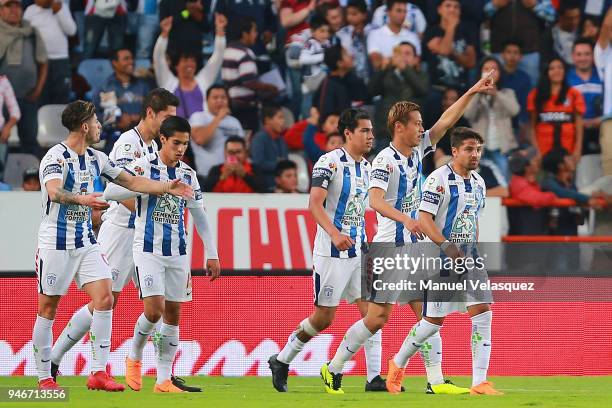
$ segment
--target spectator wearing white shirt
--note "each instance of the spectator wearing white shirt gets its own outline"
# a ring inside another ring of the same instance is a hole
[[[602,162],[604,176],[612,175],[612,7],[607,12],[601,27],[598,41],[595,47],[595,63],[599,72],[599,76],[603,80],[604,86],[604,97],[602,121],[600,131],[601,158]]]
[[[350,0],[346,6],[346,19],[347,25],[340,29],[336,34],[339,39],[342,46],[352,56],[354,65],[354,71],[357,76],[367,84],[370,76],[370,70],[367,49],[367,37],[374,27],[368,23],[368,7],[365,0]]]
[[[412,43],[417,51],[417,55],[421,56],[421,46],[419,37],[413,32],[404,27],[404,22],[406,18],[408,0],[389,0],[387,7],[388,21],[386,25],[370,32],[368,36],[367,43],[368,53],[374,70],[379,70],[388,64],[393,54],[393,50],[395,46],[402,42]]]
[[[215,166],[223,163],[225,159],[224,153],[226,140],[233,136],[244,138],[244,131],[239,121],[234,117],[230,115],[229,102],[229,97],[226,88],[221,85],[214,85],[208,88],[206,95],[207,110],[193,114],[190,119],[190,123],[192,127],[192,136],[190,142],[194,157],[197,175],[204,178],[208,176],[210,169]]]
[[[421,39],[427,26],[427,22],[423,13],[419,7],[411,3],[408,3],[406,16],[404,22],[404,27],[418,35]],[[388,23],[387,5],[381,5],[374,11],[372,19],[372,25],[377,28],[382,27]]]
[[[310,22],[312,36],[306,41],[300,53],[299,61],[302,67],[303,72],[302,91],[303,98],[307,101],[302,104],[306,104],[309,109],[312,103],[311,94],[316,91],[325,77],[324,49],[330,47],[330,28],[328,23],[321,16],[315,16]]]
[[[65,104],[69,102],[71,86],[71,70],[69,61],[68,38],[76,34],[77,28],[68,6],[63,5],[62,1],[50,0],[35,0],[35,4],[30,5],[25,11],[23,18],[39,31],[46,48],[48,56],[48,76],[39,101],[40,105],[51,104]]]

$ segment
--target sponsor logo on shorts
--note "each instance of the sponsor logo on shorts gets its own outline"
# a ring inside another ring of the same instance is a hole
[[[48,274],[46,279],[49,286],[54,286],[57,280],[57,276],[56,275],[51,273],[52,274]]]
[[[154,282],[153,276],[149,275],[146,275],[143,280],[144,280],[145,287],[150,288],[153,284],[153,280]]]

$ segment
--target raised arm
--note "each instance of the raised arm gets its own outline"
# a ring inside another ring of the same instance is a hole
[[[166,58],[166,52],[168,44],[168,35],[172,25],[173,16],[168,16],[160,22],[160,26],[161,32],[155,44],[153,54],[153,63],[157,84],[158,86],[163,87],[172,79],[177,80],[176,76],[171,71]]]
[[[215,13],[215,34],[214,49],[213,53],[203,68],[198,73],[195,80],[201,85],[204,91],[208,89],[208,87],[214,83],[220,71],[222,65],[224,52],[226,47],[226,40],[225,31],[227,24],[227,19],[223,14]]]

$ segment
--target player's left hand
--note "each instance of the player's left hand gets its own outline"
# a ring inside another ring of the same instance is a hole
[[[168,191],[169,194],[188,200],[193,198],[194,196],[193,188],[189,185],[188,185],[177,179],[170,181],[170,187]]]
[[[220,276],[220,263],[218,259],[208,259],[206,265],[207,273],[210,277],[210,281],[214,281],[216,279]]]
[[[493,75],[495,72],[495,70],[492,70],[482,76],[480,80],[475,84],[474,84],[470,90],[473,93],[481,93],[490,94],[495,87],[495,83]]]

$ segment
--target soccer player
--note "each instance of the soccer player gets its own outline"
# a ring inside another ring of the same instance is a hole
[[[92,346],[92,370],[87,382],[88,389],[111,391],[124,391],[124,386],[115,382],[105,371],[110,349],[113,298],[111,288],[111,271],[103,256],[92,229],[91,209],[105,209],[109,205],[100,199],[100,194],[93,192],[94,178],[101,176],[130,190],[159,195],[168,194],[190,198],[194,193],[191,187],[179,181],[159,182],[136,176],[118,167],[104,154],[88,147],[99,142],[101,125],[96,117],[95,106],[90,102],[77,101],[67,105],[61,116],[62,123],[69,131],[67,139],[49,150],[41,162],[40,171],[42,190],[42,219],[38,235],[38,247],[36,257],[36,270],[38,277],[38,313],[33,329],[33,350],[41,389],[55,389],[60,388],[51,375],[52,326],[61,296],[66,294],[72,279],[92,298],[93,308],[90,335]]]
[[[366,243],[364,216],[367,204],[370,165],[364,157],[372,148],[373,136],[371,119],[365,111],[347,108],[340,116],[338,128],[347,141],[342,148],[336,149],[321,156],[313,168],[309,208],[318,225],[315,240],[313,254],[314,312],[301,322],[279,354],[271,356],[268,362],[272,373],[273,387],[280,392],[286,392],[289,365],[309,340],[332,324],[336,309],[342,299],[357,303],[362,317],[366,313],[367,303],[361,300],[361,245]],[[380,375],[381,341],[379,336],[366,345],[366,361],[368,365],[368,381],[366,390],[385,390],[385,384]]]
[[[425,182],[424,192],[419,208],[419,222],[423,231],[449,258],[456,260],[469,251],[458,247],[472,247],[478,240],[478,218],[480,210],[485,206],[486,186],[481,176],[475,171],[478,167],[482,152],[484,140],[478,133],[468,128],[459,127],[452,131],[451,142],[453,159],[450,163],[434,171]],[[471,345],[472,349],[472,381],[471,394],[501,395],[502,393],[494,389],[493,384],[487,381],[487,373],[491,350],[491,327],[492,313],[490,307],[492,296],[490,291],[481,291],[478,297],[464,301],[442,302],[424,301],[423,318],[413,326],[398,352],[390,362],[388,377],[393,379],[392,385],[397,388],[401,383],[409,358],[414,355],[423,343],[440,331],[446,315],[456,311],[467,312],[470,316],[472,323]],[[469,279],[477,273],[484,275],[486,282],[486,270],[476,268],[464,273],[459,279]],[[452,273],[446,278],[440,273],[441,279],[450,281],[458,276]]]
[[[135,199],[130,199],[121,203],[113,202],[110,207],[103,216],[104,221],[99,231],[98,238],[102,252],[109,264],[112,278],[113,308],[116,306],[120,293],[133,276],[134,267],[131,244],[134,237]],[[159,131],[162,121],[169,116],[176,114],[176,108],[179,104],[178,98],[168,91],[162,88],[158,88],[149,92],[144,99],[142,108],[141,119],[137,126],[123,133],[114,145],[109,157],[115,164],[122,167],[142,157],[157,157],[158,147],[155,138],[159,137]],[[81,340],[90,328],[93,310],[93,301],[76,311],[63,331],[56,341],[51,354],[51,373],[55,381],[60,363],[63,357],[75,344]]]
[[[138,391],[142,388],[141,364],[143,349],[157,322],[163,318],[160,328],[161,335],[157,347],[157,379],[153,392],[171,392],[200,391],[197,387],[178,386],[171,381],[171,370],[179,343],[179,326],[181,303],[191,301],[192,289],[189,259],[187,255],[185,225],[183,216],[184,208],[188,208],[205,246],[208,270],[212,281],[219,276],[220,268],[216,249],[203,205],[202,196],[195,171],[180,161],[189,145],[191,128],[188,121],[175,115],[164,120],[160,129],[160,139],[162,146],[157,157],[144,157],[128,165],[127,169],[153,180],[181,180],[186,184],[192,186],[195,196],[186,200],[175,198],[167,194],[137,194],[135,229],[133,244],[133,253],[136,277],[141,298],[144,304],[144,311],[139,317],[134,329],[131,351],[126,359],[126,382],[131,389]],[[110,185],[105,191],[104,197],[110,200],[121,201],[136,195],[118,186]]]
[[[422,158],[435,149],[435,145],[460,118],[471,100],[476,93],[488,91],[491,86],[490,74],[480,80],[447,110],[443,114],[430,130],[424,131],[422,123],[420,108],[417,104],[403,101],[396,103],[390,110],[388,116],[388,128],[393,137],[390,145],[379,153],[373,162],[369,188],[370,206],[377,211],[378,230],[372,241],[376,243],[394,243],[397,248],[416,242],[423,237],[417,218],[421,196]],[[366,316],[350,327],[329,364],[322,367],[324,383],[337,386],[334,391],[341,391],[340,386],[344,364],[373,336],[377,336],[389,318],[395,303],[408,301],[417,319],[421,320],[422,299],[400,299],[401,291],[372,291]],[[421,350],[427,373],[428,381],[426,392],[433,394],[455,394],[468,393],[469,389],[455,386],[448,380],[444,380],[441,369],[442,351],[441,339],[439,334],[428,340]],[[392,392],[401,392],[401,384],[396,388],[389,387],[391,381],[388,376],[386,389]]]

